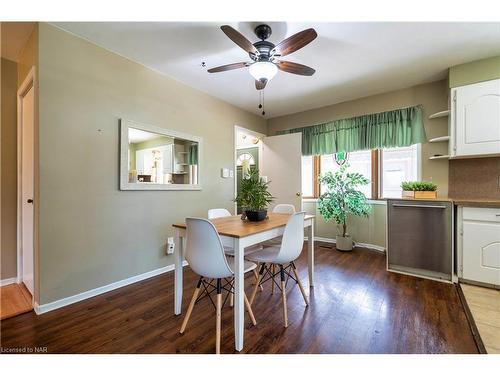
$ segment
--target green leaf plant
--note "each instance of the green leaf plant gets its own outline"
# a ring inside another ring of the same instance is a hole
[[[268,189],[269,182],[265,182],[260,178],[258,169],[251,169],[247,177],[242,179],[240,192],[236,195],[235,202],[245,210],[261,210],[266,209],[269,204],[275,199],[269,192]]]
[[[432,182],[422,181],[404,181],[406,182],[402,182],[401,186],[403,191],[436,191],[437,189],[437,185]]]
[[[320,184],[326,185],[326,192],[319,197],[318,204],[318,208],[320,213],[325,220],[327,222],[333,219],[336,223],[342,227],[342,236],[346,238],[347,232],[347,220],[350,215],[368,217],[371,211],[371,208],[366,197],[361,191],[357,190],[358,187],[369,184],[369,180],[359,173],[352,173],[348,172],[349,164],[343,164],[336,173],[328,172],[319,177]]]

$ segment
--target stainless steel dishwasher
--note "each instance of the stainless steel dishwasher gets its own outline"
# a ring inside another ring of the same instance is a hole
[[[387,270],[442,280],[452,281],[453,269],[453,206],[451,201],[425,200],[398,200],[388,199],[387,204],[387,243]]]

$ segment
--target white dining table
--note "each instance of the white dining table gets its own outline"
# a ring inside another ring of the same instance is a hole
[[[224,242],[232,241],[234,250],[235,263],[234,308],[235,347],[237,351],[242,351],[244,342],[244,248],[249,247],[283,235],[285,226],[291,214],[282,214],[270,213],[267,220],[258,222],[242,221],[240,215],[214,219],[211,220]],[[173,225],[175,232],[175,244],[174,248],[175,270],[174,313],[180,316],[182,309],[183,287],[184,246],[186,234],[186,222]],[[305,215],[304,226],[308,240],[307,260],[308,264],[309,286],[314,287],[314,215]]]

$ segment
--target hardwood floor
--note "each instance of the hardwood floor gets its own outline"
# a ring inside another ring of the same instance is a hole
[[[479,333],[484,346],[488,354],[500,354],[500,290],[490,289],[472,285],[460,284],[467,303]]]
[[[357,249],[350,253],[342,253],[318,245],[316,252],[316,285],[312,290],[307,287],[306,251],[297,263],[299,273],[310,295],[310,306],[306,308],[298,287],[290,285],[287,293],[289,328],[283,328],[280,293],[270,294],[270,284],[265,284],[264,291],[258,293],[252,306],[258,325],[253,327],[246,316],[244,353],[477,353],[477,348],[456,290],[453,285],[386,272],[385,267],[385,255],[364,249]],[[178,334],[184,316],[173,316],[173,273],[167,273],[40,316],[31,312],[1,322],[1,346],[5,348],[26,347],[46,347],[48,353],[215,353],[215,311],[209,300],[204,299],[196,305],[185,333]],[[232,309],[226,304],[223,309],[221,353],[235,353]],[[196,276],[186,268],[183,315],[196,284]],[[248,293],[251,289],[252,276],[248,276],[246,287]]]
[[[31,295],[27,289],[23,284],[11,284],[4,286],[0,287],[0,320],[12,317],[32,310],[32,299]]]

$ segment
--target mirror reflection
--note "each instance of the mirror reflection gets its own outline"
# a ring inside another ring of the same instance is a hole
[[[198,184],[198,143],[192,141],[130,127],[128,129],[128,183],[151,184],[187,184],[194,185]]]

